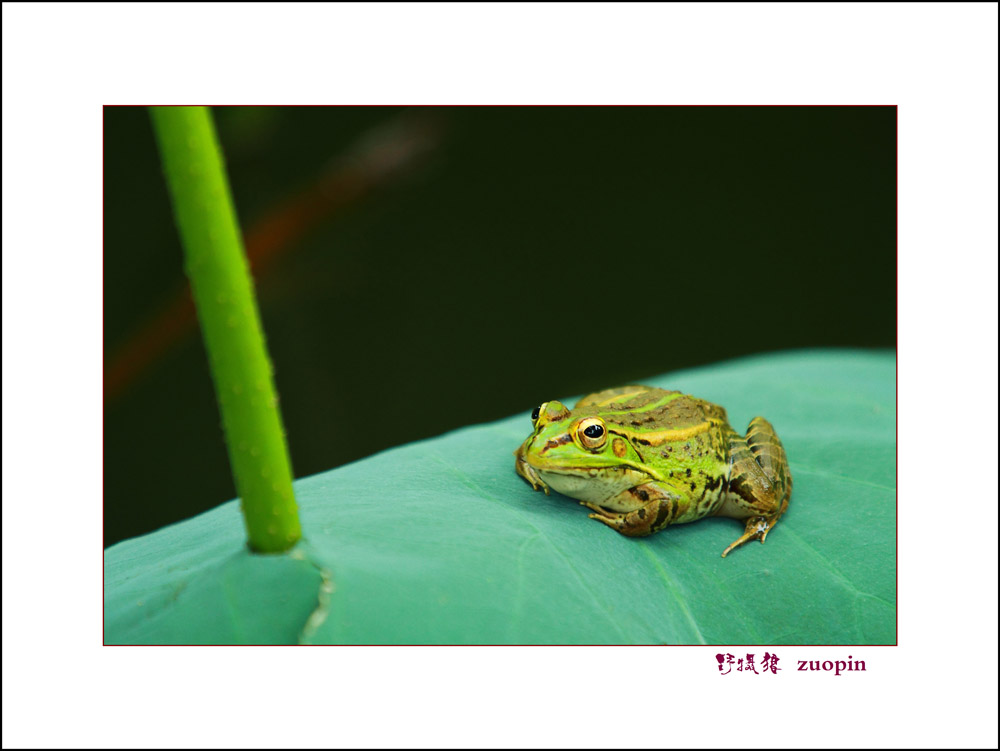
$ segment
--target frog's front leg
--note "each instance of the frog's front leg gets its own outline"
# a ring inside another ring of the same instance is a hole
[[[632,537],[647,536],[662,529],[683,514],[685,507],[685,498],[666,485],[656,482],[649,482],[624,491],[606,502],[609,506],[632,508],[628,511],[618,512],[610,510],[594,503],[586,502],[580,503],[594,511],[589,517],[601,522],[624,535]]]
[[[758,539],[763,543],[767,535],[787,508],[792,488],[792,480],[785,452],[777,435],[768,421],[761,417],[755,417],[750,423],[745,438],[733,434],[730,439],[732,466],[729,488],[729,496],[721,514],[746,519],[745,533],[725,549],[722,557],[746,542]]]
[[[538,474],[527,462],[525,458],[525,448],[531,441],[530,437],[521,447],[514,452],[516,458],[515,465],[516,472],[531,485],[533,490],[543,490],[547,496],[549,493],[549,487],[541,478]]]

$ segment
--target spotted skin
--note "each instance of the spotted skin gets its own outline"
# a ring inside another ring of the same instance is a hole
[[[744,436],[732,429],[723,407],[678,392],[640,386],[628,386],[584,396],[571,411],[557,401],[540,405],[532,434],[515,453],[517,472],[535,488],[549,492],[549,487],[575,498],[592,511],[590,517],[629,537],[647,536],[674,524],[687,523],[709,516],[723,516],[745,521],[745,533],[724,550],[723,557],[746,541],[764,540],[788,506],[792,482],[785,451],[772,426],[762,417],[753,418]],[[606,428],[606,438],[596,442],[581,435],[581,421],[591,426],[596,420]]]

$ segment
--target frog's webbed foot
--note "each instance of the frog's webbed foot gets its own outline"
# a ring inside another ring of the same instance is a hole
[[[722,554],[723,559],[733,550],[747,542],[757,539],[764,543],[767,534],[777,521],[780,514],[770,517],[759,516],[747,518],[744,534],[725,549]]]

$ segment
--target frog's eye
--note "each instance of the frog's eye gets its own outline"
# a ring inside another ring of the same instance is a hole
[[[536,423],[539,417],[541,410],[544,405],[540,405],[535,407],[531,414],[531,419],[532,423]]]
[[[604,445],[607,439],[607,433],[603,423],[599,418],[586,418],[580,422],[577,431],[578,438],[580,443],[584,448],[591,449],[597,449]]]

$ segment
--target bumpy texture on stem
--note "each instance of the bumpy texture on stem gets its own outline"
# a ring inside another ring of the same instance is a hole
[[[151,112],[186,259],[186,268],[204,337],[221,412],[229,456],[251,548],[258,552],[279,553],[292,547],[302,535],[293,491],[291,466],[255,297],[221,154],[210,113],[205,107],[152,107]]]

